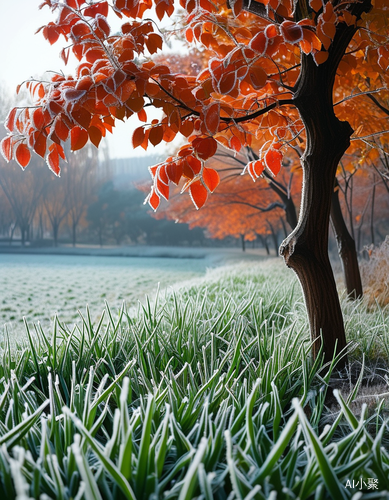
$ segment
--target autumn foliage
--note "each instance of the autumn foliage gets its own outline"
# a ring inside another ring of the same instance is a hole
[[[116,120],[123,120],[136,113],[143,124],[133,132],[133,147],[156,145],[163,141],[170,142],[180,133],[188,141],[173,158],[151,169],[154,184],[148,201],[155,210],[161,197],[168,199],[170,183],[185,182],[183,190],[188,192],[197,208],[202,206],[219,183],[218,173],[204,165],[216,152],[218,142],[236,152],[260,140],[259,158],[246,168],[255,180],[266,168],[275,176],[280,171],[284,152],[298,143],[297,138],[303,137],[303,124],[293,108],[292,89],[298,79],[300,54],[311,54],[318,66],[326,61],[338,24],[355,25],[358,21],[352,10],[353,2],[324,2],[317,0],[297,2],[303,6],[301,13],[291,0],[265,0],[248,4],[241,0],[228,4],[224,1],[192,0],[179,2],[186,12],[185,36],[188,43],[200,42],[212,54],[206,66],[196,77],[173,73],[167,65],[155,63],[150,57],[163,47],[163,39],[152,21],[140,21],[146,11],[154,7],[159,19],[173,14],[173,1],[127,0],[85,2],[81,0],[67,0],[61,3],[45,0],[40,7],[49,7],[58,19],[41,28],[43,36],[53,45],[61,36],[67,45],[60,53],[65,64],[71,51],[79,62],[75,76],[53,75],[50,82],[28,81],[26,85],[34,100],[34,107],[13,108],[5,124],[10,133],[2,142],[2,152],[7,160],[13,158],[24,168],[28,165],[32,151],[45,158],[50,168],[59,176],[61,159],[65,159],[64,143],[69,140],[73,151],[83,148],[89,140],[97,147],[107,132],[112,132]],[[374,27],[376,35],[362,29],[357,31],[352,48],[339,66],[339,79],[345,73],[350,89],[356,82],[368,87],[367,78],[354,70],[360,63],[367,60],[374,80],[380,80],[382,71],[389,66],[389,51],[385,34],[385,2],[376,2],[376,7],[363,24]],[[150,104],[163,110],[164,118],[147,123],[146,107]],[[115,15],[124,21],[118,34],[112,32],[107,18]],[[341,115],[351,103],[347,101],[338,108]]]

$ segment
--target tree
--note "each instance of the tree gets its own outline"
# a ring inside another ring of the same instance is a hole
[[[254,176],[260,176],[265,169],[275,175],[281,170],[283,153],[297,145],[305,150],[301,160],[304,182],[298,225],[282,243],[280,250],[287,266],[295,271],[301,283],[309,317],[314,357],[322,347],[327,361],[346,347],[344,324],[328,253],[328,232],[331,202],[337,166],[350,144],[350,136],[360,136],[359,126],[362,122],[368,133],[377,135],[386,130],[387,116],[381,108],[387,96],[387,69],[389,65],[389,47],[387,33],[388,8],[384,0],[376,0],[374,9],[370,0],[250,0],[210,2],[206,0],[180,0],[186,13],[185,34],[188,44],[200,42],[215,54],[198,77],[171,73],[166,65],[156,64],[144,55],[157,53],[164,41],[150,20],[138,21],[153,6],[159,19],[173,14],[175,6],[172,0],[123,0],[86,2],[82,0],[44,0],[43,4],[58,14],[57,20],[42,28],[43,35],[52,44],[63,34],[67,47],[61,52],[65,63],[71,50],[80,62],[74,78],[55,73],[49,82],[28,81],[27,86],[35,98],[35,108],[13,108],[6,122],[10,135],[2,141],[3,153],[7,160],[15,158],[24,169],[30,160],[30,148],[46,159],[51,169],[58,174],[64,153],[63,144],[69,137],[72,150],[82,149],[89,139],[97,147],[107,130],[111,131],[116,119],[124,119],[136,113],[145,124],[137,128],[133,135],[133,147],[170,141],[180,132],[188,141],[175,155],[151,169],[154,184],[147,201],[156,210],[161,197],[169,198],[169,184],[185,180],[184,191],[188,192],[197,208],[201,208],[220,182],[217,172],[206,166],[206,161],[216,153],[218,142],[235,151],[252,144],[254,138],[262,143],[258,158],[247,166]],[[358,108],[359,100],[374,97],[376,106],[373,116],[361,118]],[[128,17],[119,34],[112,35],[107,19],[108,14]],[[150,105],[162,110],[164,117],[147,122],[147,110]],[[348,93],[349,88],[356,88],[358,92]]]
[[[3,192],[12,208],[16,221],[21,233],[21,240],[23,247],[30,238],[30,230],[32,222],[43,193],[44,179],[47,172],[36,158],[34,164],[28,172],[23,173],[17,165],[13,165],[7,168],[4,161],[0,160],[0,186]]]
[[[296,186],[300,184],[301,180],[297,174],[297,182],[291,182],[295,174],[288,169],[284,169],[276,179],[265,172],[254,183],[247,172],[242,176],[242,170],[248,162],[254,153],[250,148],[237,155],[233,155],[224,148],[220,148],[217,153],[209,162],[209,166],[217,170],[221,180],[217,191],[200,211],[196,211],[190,199],[181,197],[178,188],[170,198],[169,203],[160,208],[155,214],[156,219],[165,218],[181,222],[188,223],[190,228],[199,227],[206,228],[208,236],[212,238],[223,239],[227,237],[240,238],[243,252],[247,241],[254,241],[260,236],[266,237],[271,236],[277,255],[279,246],[278,237],[279,232],[285,225],[284,218],[290,225],[292,230],[297,224],[296,210],[292,194],[292,188],[296,200]]]

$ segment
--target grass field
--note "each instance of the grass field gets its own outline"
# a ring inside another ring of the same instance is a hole
[[[346,375],[330,401],[327,395],[333,367],[311,362],[307,322],[299,286],[293,276],[276,261],[254,265],[245,264],[212,270],[205,278],[144,303],[134,315],[107,307],[99,322],[94,322],[86,310],[81,325],[70,329],[62,323],[60,313],[50,332],[41,328],[27,330],[27,341],[14,348],[4,341],[0,371],[0,494],[7,499],[151,499],[206,500],[389,498],[389,381],[388,376],[389,332],[387,311],[343,300],[353,375],[360,373],[357,381]]]
[[[56,313],[60,313],[62,322],[72,324],[79,321],[78,309],[84,310],[88,304],[93,320],[99,317],[106,301],[114,308],[119,308],[125,301],[127,308],[136,307],[139,300],[144,300],[145,294],[153,293],[159,283],[162,290],[177,282],[204,275],[208,264],[206,259],[136,257],[132,258],[76,255],[36,255],[0,254],[0,320],[16,337],[24,332],[23,317],[30,323],[40,322],[45,328],[49,328]]]

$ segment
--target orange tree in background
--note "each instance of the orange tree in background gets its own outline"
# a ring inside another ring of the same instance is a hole
[[[165,218],[188,224],[190,228],[197,227],[205,228],[210,238],[222,239],[227,237],[240,238],[243,251],[245,247],[245,241],[253,241],[260,237],[272,236],[277,252],[278,248],[277,238],[279,231],[285,228],[285,220],[292,219],[293,228],[297,223],[296,211],[291,194],[288,196],[289,175],[286,168],[276,179],[261,177],[254,184],[249,175],[240,175],[244,166],[248,160],[241,153],[234,158],[222,149],[209,161],[210,167],[218,170],[221,181],[217,190],[201,210],[195,210],[189,197],[179,196],[179,189],[172,192],[168,203],[164,204],[154,215],[158,219]],[[289,206],[285,206],[285,200],[291,201]]]
[[[107,130],[111,132],[116,120],[125,119],[135,113],[144,124],[134,131],[133,147],[171,141],[179,133],[188,139],[177,155],[150,169],[155,182],[147,201],[156,210],[162,197],[169,198],[169,184],[185,180],[184,190],[188,192],[197,208],[203,206],[209,194],[217,188],[219,175],[205,163],[216,153],[218,142],[236,152],[258,140],[262,145],[257,159],[247,167],[255,178],[266,169],[276,176],[280,170],[284,153],[302,138],[306,146],[301,161],[304,177],[301,209],[297,226],[281,245],[280,251],[287,265],[295,271],[301,283],[309,317],[314,357],[322,344],[326,361],[346,346],[344,325],[327,249],[330,207],[337,165],[349,146],[354,130],[359,134],[359,101],[372,96],[376,102],[375,116],[361,119],[372,135],[387,130],[387,117],[380,107],[387,97],[386,70],[389,64],[389,47],[387,31],[388,8],[385,0],[215,0],[179,0],[185,12],[185,36],[188,44],[202,44],[214,54],[207,67],[195,77],[172,73],[167,65],[157,64],[144,55],[155,53],[163,47],[163,39],[152,21],[141,19],[150,8],[154,8],[159,19],[172,15],[175,10],[174,0],[125,0],[101,1],[65,0],[61,2],[45,0],[42,5],[50,8],[58,17],[41,30],[51,44],[63,36],[66,44],[61,54],[66,63],[71,50],[80,61],[74,78],[55,73],[49,82],[28,82],[27,86],[35,99],[35,107],[11,110],[6,123],[10,135],[2,141],[2,152],[7,159],[15,158],[23,168],[29,163],[31,149],[46,159],[51,169],[59,174],[64,142],[69,139],[73,150],[81,149],[89,140],[97,146]],[[106,17],[117,15],[123,22],[119,34],[112,33]],[[161,109],[164,117],[147,122],[148,106]],[[352,94],[345,95],[344,88],[353,88]]]

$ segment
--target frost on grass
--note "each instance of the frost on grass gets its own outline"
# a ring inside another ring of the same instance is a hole
[[[143,301],[146,294],[154,294],[159,282],[161,290],[179,281],[190,279],[204,274],[206,265],[202,259],[173,259],[104,257],[92,258],[83,256],[17,255],[2,255],[0,263],[0,287],[2,294],[0,305],[0,336],[5,331],[2,325],[6,324],[9,332],[14,336],[24,335],[23,316],[30,324],[40,322],[46,330],[57,312],[63,323],[70,325],[80,321],[78,310],[84,312],[88,304],[93,320],[97,318],[104,308],[105,301],[114,309],[119,309],[124,301],[128,307],[137,305],[139,300]]]

